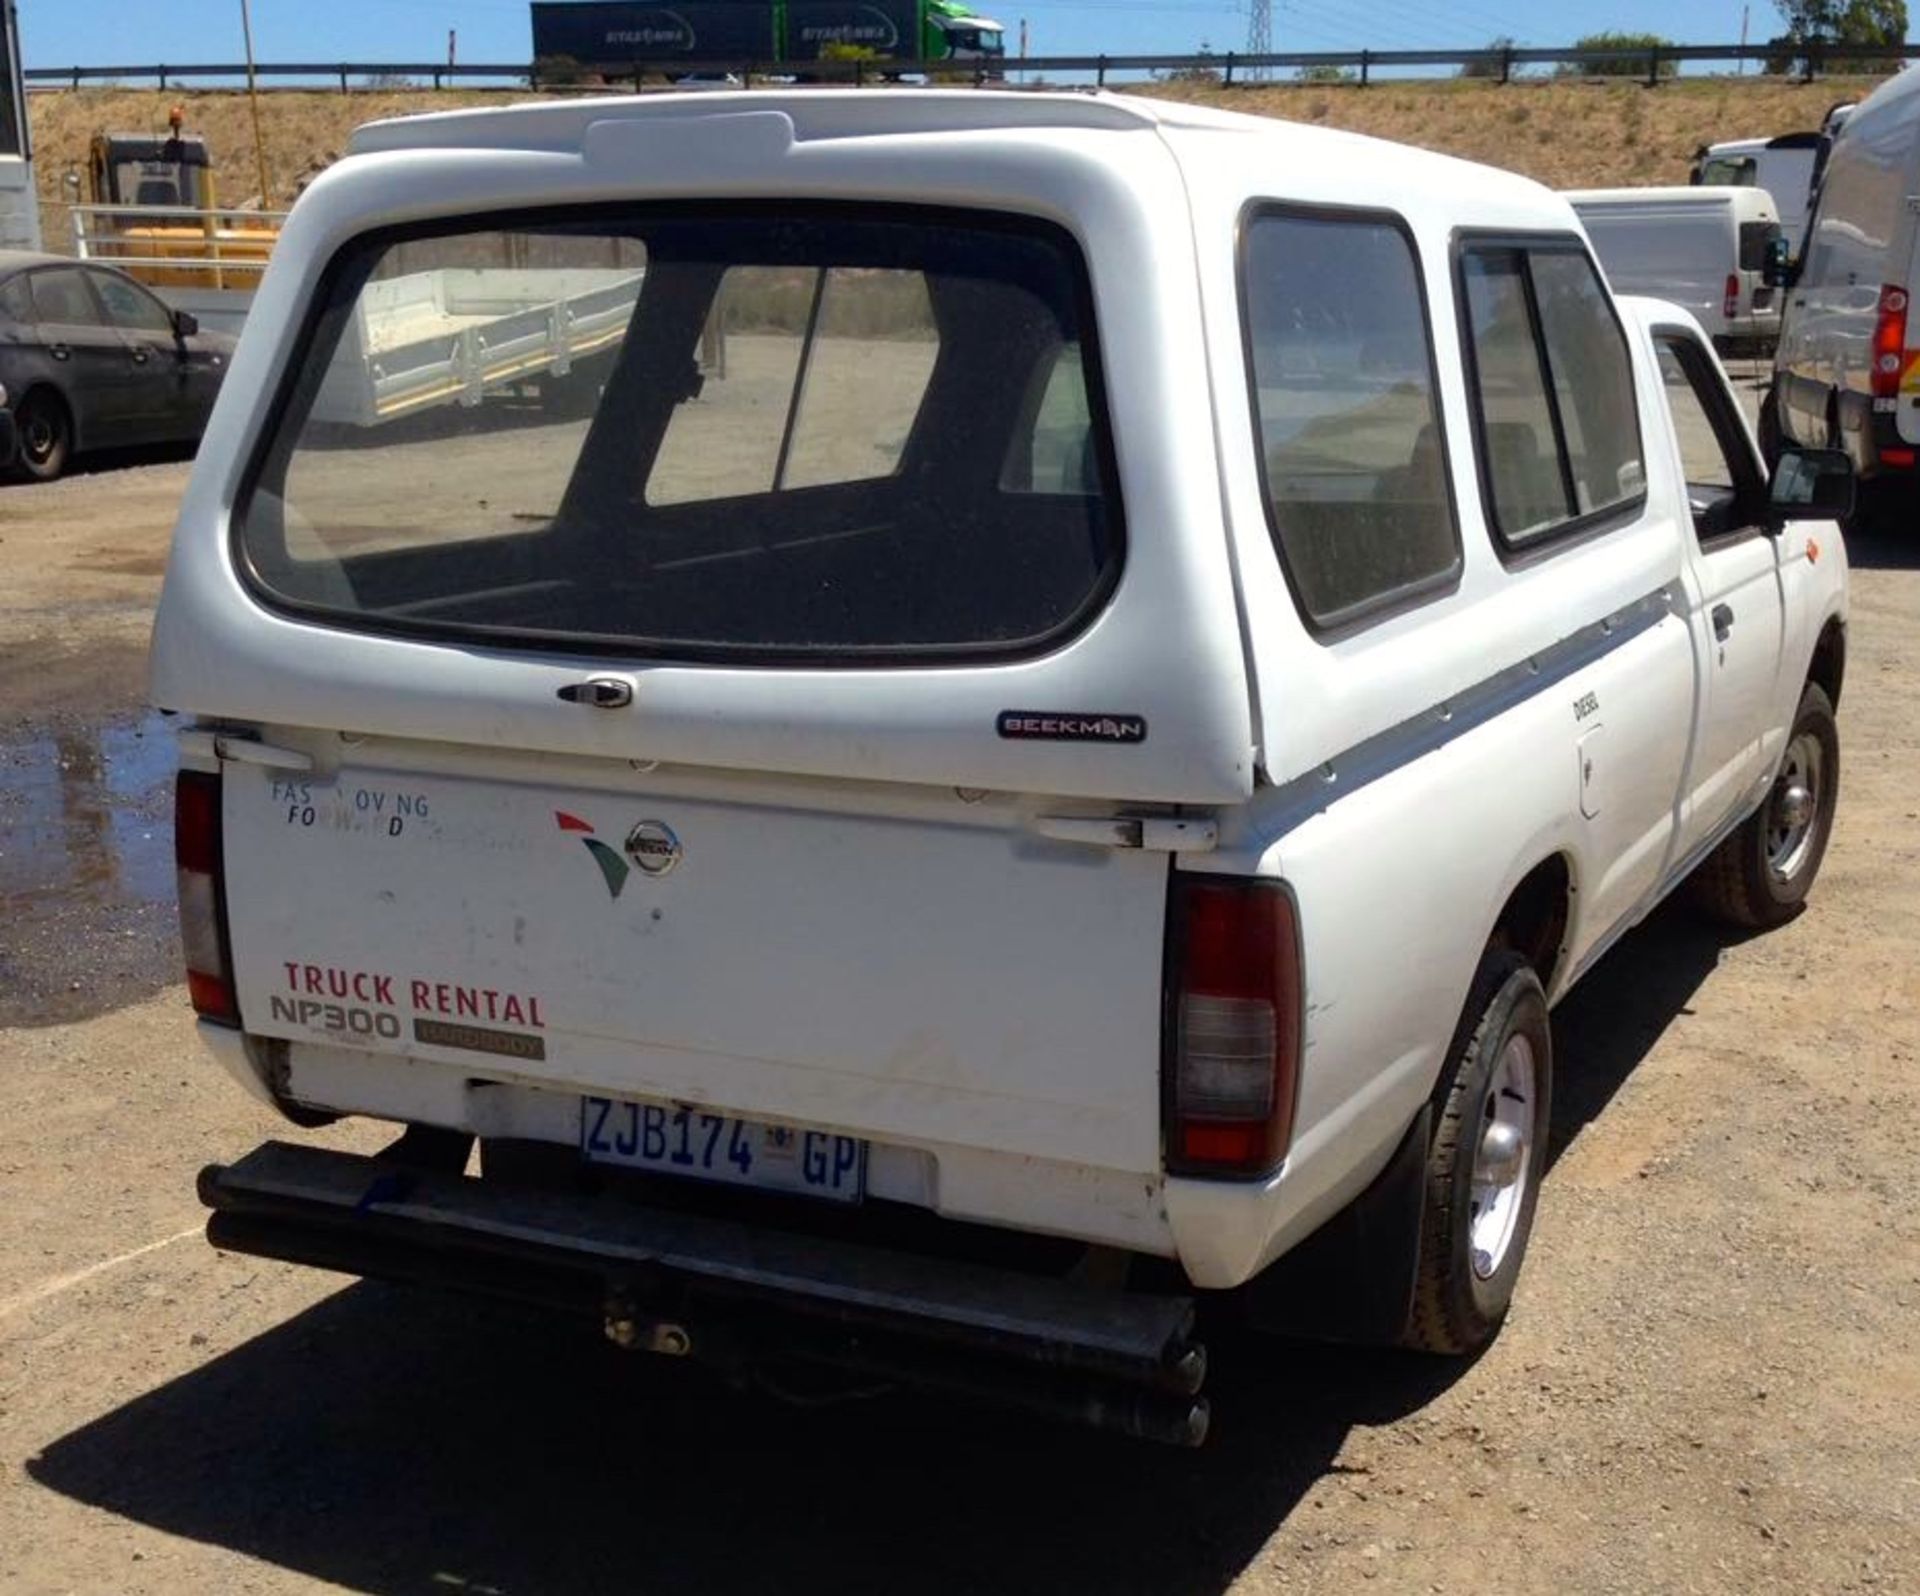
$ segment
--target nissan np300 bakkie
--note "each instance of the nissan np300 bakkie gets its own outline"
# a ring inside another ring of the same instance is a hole
[[[1185,1444],[1207,1428],[1200,1307],[1226,1297],[1260,1324],[1462,1354],[1492,1338],[1509,1306],[1543,1178],[1552,1062],[1548,1007],[1674,886],[1752,927],[1795,913],[1819,867],[1834,809],[1845,636],[1845,459],[1789,449],[1770,481],[1702,331],[1678,308],[1611,296],[1568,203],[1521,178],[1323,130],[1109,96],[791,91],[570,102],[373,124],[295,206],[256,302],[185,497],[153,644],[154,698],[181,718],[177,849],[185,957],[201,1033],[236,1078],[298,1127],[349,1114],[403,1127],[377,1158],[276,1139],[201,1179],[220,1247],[553,1303],[624,1345],[751,1368],[802,1363],[971,1392]]]

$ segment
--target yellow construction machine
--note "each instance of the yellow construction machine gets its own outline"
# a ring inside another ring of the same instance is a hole
[[[215,193],[214,170],[205,138],[182,132],[183,114],[177,106],[170,112],[168,134],[97,133],[91,141],[87,175],[87,203],[73,206],[80,255],[114,264],[156,289],[179,288],[254,290],[279,234],[279,214],[257,209],[219,207]]]

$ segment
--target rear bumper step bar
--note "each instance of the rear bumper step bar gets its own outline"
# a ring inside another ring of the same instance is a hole
[[[1206,1434],[1205,1351],[1195,1340],[1192,1299],[1101,1291],[1052,1278],[756,1228],[733,1221],[648,1208],[624,1200],[507,1186],[370,1157],[269,1141],[232,1165],[207,1167],[198,1179],[211,1243],[225,1249],[377,1278],[434,1284],[598,1317],[614,1343],[746,1368],[802,1362],[1015,1406],[1171,1444],[1197,1446]]]

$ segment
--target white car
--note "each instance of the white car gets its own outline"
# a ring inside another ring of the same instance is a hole
[[[1790,917],[1817,873],[1834,811],[1846,614],[1845,461],[1790,451],[1770,486],[1706,338],[1683,310],[1610,297],[1567,202],[1522,178],[1329,131],[1129,98],[941,91],[763,93],[748,104],[615,98],[377,123],[297,203],[275,255],[185,497],[153,643],[154,698],[183,716],[177,834],[185,959],[201,1034],[237,1079],[296,1124],[354,1114],[409,1127],[380,1159],[274,1141],[202,1177],[221,1247],[584,1307],[618,1344],[739,1363],[803,1360],[975,1392],[1178,1443],[1206,1432],[1197,1309],[1233,1296],[1261,1323],[1460,1353],[1485,1344],[1506,1314],[1542,1185],[1553,1052],[1547,1009],[1664,895],[1698,871],[1704,898],[1748,926]],[[590,412],[564,377],[568,338],[531,338],[521,373],[473,355],[437,410],[358,428],[315,417],[319,394],[381,351],[351,333],[365,297],[403,275],[539,269],[634,272],[633,309]]]

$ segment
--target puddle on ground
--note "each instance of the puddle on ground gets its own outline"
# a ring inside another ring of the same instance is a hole
[[[67,716],[0,727],[0,1026],[67,1022],[123,1006],[179,979],[172,852],[172,782],[177,756],[170,721],[156,713],[96,721]]]

